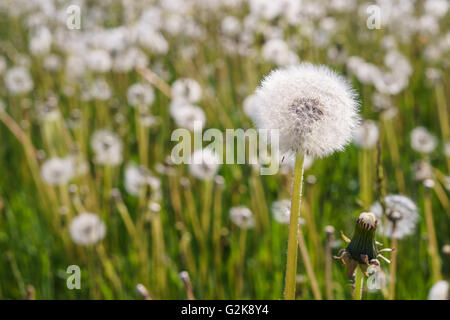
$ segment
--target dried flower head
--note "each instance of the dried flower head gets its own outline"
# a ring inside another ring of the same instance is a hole
[[[396,238],[400,239],[413,233],[416,225],[419,218],[417,206],[410,198],[402,195],[388,195],[384,198],[385,208],[385,212],[384,212],[381,204],[377,202],[371,206],[370,211],[374,213],[383,222],[380,226],[380,232],[390,238]]]
[[[254,121],[258,128],[279,130],[280,144],[281,153],[293,152],[297,153],[301,152],[314,157],[323,157],[343,148],[352,138],[359,121],[358,112],[358,103],[355,98],[355,94],[346,80],[325,66],[317,66],[307,63],[303,63],[299,65],[276,70],[270,73],[262,82],[256,93],[260,100]]]
[[[105,225],[98,215],[93,213],[86,212],[80,214],[73,218],[70,224],[69,230],[71,238],[75,243],[79,245],[86,246],[94,244],[100,241],[104,238],[106,231]]]
[[[350,279],[359,264],[362,271],[367,274],[367,270],[370,265],[379,266],[380,264],[377,258],[380,257],[389,263],[389,261],[381,255],[382,252],[391,251],[393,250],[386,248],[378,251],[377,244],[378,244],[375,240],[375,234],[378,222],[376,216],[370,212],[362,212],[357,220],[352,238],[350,239],[341,233],[344,241],[348,243],[347,248],[341,250],[339,256],[334,258],[339,259],[347,266],[347,274]]]

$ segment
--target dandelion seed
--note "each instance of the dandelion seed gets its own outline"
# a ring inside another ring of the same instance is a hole
[[[371,206],[370,211],[374,213],[378,218],[385,222],[385,224],[381,224],[379,229],[381,233],[390,238],[395,238],[400,239],[412,234],[419,218],[417,206],[410,198],[402,195],[387,195],[384,200],[386,207],[386,212],[383,212],[381,204],[377,202]],[[382,219],[384,214],[386,219]]]
[[[249,229],[254,227],[254,217],[252,211],[248,208],[244,206],[235,206],[237,207],[232,207],[229,212],[231,220],[231,221],[239,227],[243,229]]]
[[[84,246],[88,246],[96,243],[100,241],[104,238],[106,233],[106,229],[105,225],[98,215],[94,213],[85,212],[76,216],[70,223],[69,231],[72,239],[76,244]]]

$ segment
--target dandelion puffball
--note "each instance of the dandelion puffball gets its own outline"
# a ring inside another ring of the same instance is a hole
[[[70,235],[72,239],[76,244],[86,246],[94,244],[100,241],[104,238],[106,231],[105,225],[102,221],[97,214],[85,212],[80,214],[73,219],[70,224],[69,231]]]
[[[345,79],[325,66],[317,66],[307,63],[303,63],[299,65],[276,70],[266,76],[257,90],[256,94],[260,100],[258,108],[254,110],[253,120],[259,129],[279,129],[280,152],[285,153],[289,152],[302,153],[315,157],[321,157],[329,155],[338,150],[342,150],[352,139],[355,130],[358,126],[359,120],[358,111],[359,105],[356,99],[356,95]]]
[[[70,157],[62,158],[55,157],[47,160],[42,164],[40,171],[42,180],[49,185],[56,186],[66,184],[71,180],[75,173],[75,168],[74,163]]]
[[[411,147],[415,150],[421,153],[427,154],[433,152],[435,149],[437,145],[437,141],[436,137],[431,134],[426,128],[422,127],[417,127],[411,131]]]
[[[189,169],[192,175],[197,178],[203,180],[213,179],[215,176],[220,166],[220,160],[218,155],[212,150],[208,148],[205,148],[194,151],[191,158],[191,162],[189,166]]]
[[[429,300],[448,300],[450,299],[450,295],[449,284],[448,282],[444,280],[440,280],[433,285],[429,292],[428,299]]]
[[[370,120],[364,120],[359,128],[356,130],[354,138],[354,144],[363,149],[371,149],[375,147],[378,141],[379,135],[379,130],[377,125],[374,121]]]
[[[235,206],[237,207],[232,207],[229,212],[231,221],[235,224],[240,228],[244,229],[248,229],[253,228],[255,221],[254,222],[254,217],[252,211],[248,208],[244,206]]]
[[[387,219],[383,219],[383,210],[381,204],[377,202],[371,206],[370,211],[374,213],[380,220],[385,222],[380,225],[379,229],[381,233],[390,238],[396,238],[400,239],[413,233],[416,225],[419,218],[417,205],[409,198],[402,195],[387,195],[384,199],[386,207],[386,212],[384,213]],[[395,223],[395,229],[394,226],[394,221]]]

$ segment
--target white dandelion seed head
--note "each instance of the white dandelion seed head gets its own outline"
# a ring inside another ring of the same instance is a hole
[[[228,36],[234,36],[240,33],[242,28],[241,29],[241,24],[239,19],[237,17],[233,16],[226,16],[221,22],[221,29],[222,33]]]
[[[290,213],[291,201],[288,199],[282,199],[284,200],[279,200],[272,203],[271,207],[273,216],[276,221],[282,224],[288,224],[290,220]]]
[[[274,219],[276,221],[281,224],[288,224],[290,221],[291,199],[281,199],[283,200],[278,200],[272,203],[271,208]],[[299,221],[300,225],[304,225],[305,221],[303,218],[299,218]]]
[[[197,178],[202,180],[213,179],[217,173],[220,166],[220,159],[216,152],[209,148],[205,148],[203,149],[199,149],[193,152],[191,158],[191,162],[189,165],[189,169],[192,175]]]
[[[428,300],[450,300],[450,290],[448,281],[442,280],[440,280],[433,285],[429,291]]]
[[[150,106],[154,102],[155,96],[153,88],[149,84],[143,83],[137,83],[132,85],[128,88],[127,95],[127,99],[129,104],[135,107],[146,107]]]
[[[354,143],[359,147],[363,149],[371,149],[375,147],[378,141],[379,135],[379,130],[378,126],[375,121],[369,120],[364,120],[361,125],[361,126],[356,129],[354,139]]]
[[[256,122],[255,118],[253,117],[256,117],[258,113],[257,110],[258,110],[258,106],[261,102],[259,98],[256,94],[251,94],[244,99],[243,104],[243,110],[246,115],[254,121]]]
[[[386,211],[383,217],[383,210],[381,204],[377,202],[371,206],[370,211],[374,213],[378,219],[382,222],[379,226],[378,230],[387,237],[400,239],[413,233],[416,225],[419,218],[418,209],[415,203],[408,197],[401,195],[389,195],[384,198],[384,200],[386,207]],[[395,230],[393,230],[394,226],[394,220],[395,222]]]
[[[357,220],[357,223],[366,227],[368,227],[371,229],[372,229],[376,228],[378,221],[374,213],[370,212],[364,212],[360,214]]]
[[[143,68],[147,67],[148,63],[148,59],[146,54],[140,49],[135,47],[131,47],[126,49],[126,51],[121,52],[114,58],[113,67],[114,72],[129,72],[135,68]]]
[[[29,43],[29,47],[30,51],[33,55],[44,55],[48,54],[51,48],[52,40],[52,35],[50,31],[47,27],[41,26],[36,30],[30,39]]]
[[[279,129],[280,152],[285,153],[289,151],[301,152],[314,157],[323,157],[329,155],[338,150],[342,150],[351,140],[359,122],[358,105],[355,94],[346,80],[325,66],[317,66],[307,63],[303,63],[299,65],[273,71],[263,80],[256,93],[261,100],[257,111],[258,115],[255,119],[257,128]]]
[[[101,78],[96,78],[91,84],[89,88],[89,94],[92,99],[96,99],[101,101],[105,101],[110,99],[111,97],[111,90],[109,85],[105,79]]]
[[[57,186],[67,184],[71,180],[75,173],[75,168],[73,160],[69,157],[63,158],[54,157],[47,160],[42,164],[40,171],[42,180],[47,184],[53,186]]]
[[[416,180],[421,181],[434,178],[433,177],[433,168],[429,162],[425,161],[420,161],[413,164],[413,169],[415,177]]]
[[[295,64],[299,62],[299,58],[294,52],[290,50],[288,44],[282,39],[275,38],[269,40],[264,44],[262,48],[262,52],[263,58],[267,61],[275,64],[278,66],[283,66]]]
[[[105,237],[106,231],[106,226],[96,213],[92,213],[87,212],[77,215],[70,223],[69,232],[72,239],[75,243],[79,245],[86,246],[94,244],[100,241]]]
[[[85,59],[88,69],[94,72],[104,73],[109,71],[111,69],[112,65],[112,60],[110,55],[106,50],[100,49],[95,49],[87,52]]]
[[[43,65],[46,70],[51,72],[55,72],[60,70],[62,66],[62,61],[61,57],[55,54],[48,54],[44,59]]]
[[[240,228],[245,229],[249,229],[254,227],[254,223],[255,223],[253,214],[251,210],[247,207],[243,206],[236,206],[231,208],[229,212],[231,221]]]
[[[426,0],[424,4],[424,8],[426,13],[434,16],[440,18],[444,17],[449,9],[450,5],[450,3],[446,0]]]
[[[191,104],[184,101],[172,101],[170,108],[170,112],[177,126],[193,131],[193,130],[198,128],[202,130],[206,123],[206,117],[205,113],[202,108]]]
[[[156,191],[160,189],[161,182],[159,178],[154,177],[148,169],[143,166],[139,166],[132,164],[128,164],[125,170],[125,188],[128,193],[137,197],[141,191],[143,187],[148,186],[154,191]]]
[[[118,165],[122,163],[122,143],[120,139],[116,134],[109,130],[105,129],[95,131],[91,139],[91,146],[94,151],[95,155],[95,160],[98,164],[109,165],[113,166]]]
[[[173,83],[171,87],[171,91],[173,99],[182,99],[192,103],[196,103],[201,99],[202,95],[202,89],[200,85],[196,80],[189,78],[180,78]]]
[[[411,131],[410,138],[411,136],[411,146],[414,150],[424,154],[428,154],[434,151],[437,146],[437,138],[431,134],[429,132],[426,128],[419,126]]]
[[[24,94],[28,93],[33,89],[34,85],[31,75],[28,69],[24,67],[19,66],[13,67],[7,70],[4,78],[5,84],[9,92],[14,95]]]

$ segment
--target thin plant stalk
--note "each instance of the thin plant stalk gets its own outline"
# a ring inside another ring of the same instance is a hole
[[[322,300],[322,298],[320,290],[318,283],[310,257],[308,251],[301,228],[299,228],[298,240],[299,244],[300,251],[303,261],[305,265],[306,271],[311,284],[311,287],[315,300]]]
[[[389,266],[390,278],[389,290],[388,297],[389,300],[394,300],[395,298],[396,277],[397,267],[398,244],[398,239],[394,237],[393,239],[392,237],[391,247],[396,249],[391,252],[391,262]]]
[[[333,235],[331,232],[327,232],[326,244],[325,251],[325,272],[326,296],[327,300],[334,300],[332,280],[332,258],[331,243],[333,240]]]
[[[354,299],[355,300],[362,300],[363,283],[364,277],[363,279],[363,274],[359,266],[357,266],[356,271],[355,280]]]
[[[304,166],[303,168],[304,160],[304,155],[298,154],[295,161],[295,166],[292,197],[291,203],[290,220],[289,226],[288,245],[287,261],[285,283],[285,300],[295,300],[296,281],[297,261],[298,249],[299,219],[301,198]]]
[[[439,256],[439,252],[435,230],[432,213],[431,194],[428,188],[425,190],[424,201],[424,207],[426,222],[426,226],[428,234],[429,248],[429,253],[431,260],[432,271],[433,281],[436,282],[442,280],[441,267],[441,261]]]

